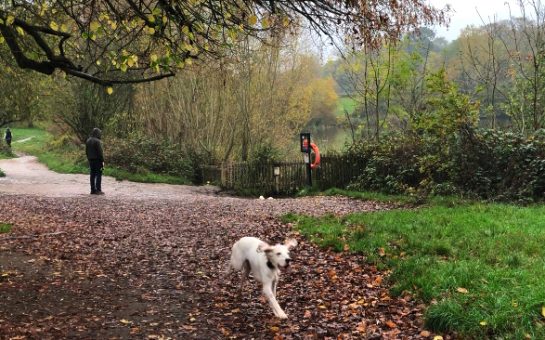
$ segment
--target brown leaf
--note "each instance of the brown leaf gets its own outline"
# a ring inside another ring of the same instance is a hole
[[[357,324],[356,329],[359,333],[366,333],[367,328],[367,324],[366,320],[363,320]]]
[[[420,336],[424,337],[428,337],[432,334],[429,332],[430,331],[424,330],[420,332]]]
[[[386,323],[386,325],[390,328],[395,328],[397,327],[396,323],[392,322],[394,321],[388,320]]]
[[[383,279],[382,276],[377,276],[373,282],[373,285],[377,286],[381,284]]]

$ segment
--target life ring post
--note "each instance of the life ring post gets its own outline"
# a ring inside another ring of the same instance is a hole
[[[312,143],[311,142],[311,134],[309,133],[301,133],[300,136],[300,149],[304,156],[305,163],[307,175],[307,185],[312,188],[312,171],[310,159],[312,149],[311,148]]]
[[[301,150],[304,154],[304,158],[307,171],[307,185],[312,188],[312,169],[316,169],[320,165],[321,159],[319,149],[315,143],[311,142],[310,133],[300,133],[300,146]],[[314,152],[314,160],[315,161],[311,162],[311,152]]]

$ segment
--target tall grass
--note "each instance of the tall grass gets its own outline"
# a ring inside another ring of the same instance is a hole
[[[545,306],[545,218],[545,206],[521,207],[512,205],[471,203],[450,207],[439,205],[417,209],[355,214],[340,218],[331,216],[320,218],[286,216],[287,220],[297,221],[297,226],[303,234],[323,246],[341,251],[347,243],[351,251],[364,254],[370,262],[391,269],[392,293],[399,294],[404,291],[411,291],[429,305],[425,316],[427,328],[439,332],[456,332],[464,338],[495,338],[522,339],[529,336],[534,339],[545,339],[545,319],[541,309]]]

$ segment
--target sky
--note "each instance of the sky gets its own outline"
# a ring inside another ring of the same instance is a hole
[[[459,35],[462,29],[469,25],[482,26],[483,23],[477,12],[478,11],[485,22],[491,22],[496,15],[496,21],[509,18],[509,8],[506,3],[510,4],[511,10],[515,16],[520,13],[514,0],[427,0],[430,4],[438,8],[443,8],[446,4],[450,4],[452,9],[450,17],[450,24],[448,29],[444,27],[434,27],[437,37],[441,36],[445,38],[449,41],[455,40]]]

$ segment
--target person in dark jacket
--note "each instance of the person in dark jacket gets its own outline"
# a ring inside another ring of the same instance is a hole
[[[10,146],[11,148],[12,134],[9,128],[6,129],[5,138],[6,142],[9,148]]]
[[[101,181],[102,173],[104,165],[104,160],[101,136],[102,133],[100,129],[94,128],[91,133],[90,137],[86,140],[86,155],[89,162],[90,172],[90,176],[91,194],[100,195],[104,194],[101,189]]]

